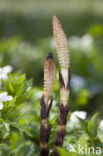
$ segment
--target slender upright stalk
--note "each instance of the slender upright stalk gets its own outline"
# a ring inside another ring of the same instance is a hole
[[[57,150],[57,147],[61,147],[63,146],[63,142],[65,134],[66,125],[67,121],[67,117],[69,110],[68,100],[69,96],[69,84],[70,80],[69,63],[69,57],[68,42],[62,26],[59,19],[55,14],[53,17],[53,32],[56,46],[57,52],[59,59],[60,66],[61,68],[59,74],[60,90],[60,115],[58,121],[58,126],[57,133],[55,141],[55,146],[52,155],[55,156],[59,156],[59,154]]]
[[[52,90],[56,75],[56,70],[55,63],[53,58],[52,53],[49,52],[44,65],[44,92],[41,99],[41,119],[40,136],[40,155],[43,156],[48,156],[49,152],[48,141],[50,136],[51,126],[48,122],[49,113],[52,106],[53,98],[52,100],[51,94]]]

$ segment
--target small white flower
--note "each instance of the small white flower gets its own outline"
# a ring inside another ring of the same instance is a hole
[[[69,41],[70,47],[77,48],[79,48],[84,51],[87,51],[91,49],[93,43],[93,39],[91,35],[87,34],[83,35],[85,36],[80,37],[76,36],[72,36]]]
[[[70,47],[77,48],[79,48],[80,44],[80,38],[76,36],[72,36],[69,40],[69,43]]]
[[[3,108],[3,104],[4,103],[0,102],[0,110],[4,109]]]
[[[14,98],[12,96],[8,96],[7,93],[8,92],[2,92],[4,93],[0,93],[0,110],[4,109],[3,108],[3,103],[2,102],[6,101],[10,101]]]
[[[12,67],[8,65],[2,68],[0,68],[0,80],[4,80],[5,81],[8,77],[8,75],[6,75],[12,71]]]
[[[76,111],[72,113],[70,118],[70,122],[75,123],[73,124],[77,124],[79,122],[79,118],[78,120],[77,116],[84,120],[85,118],[86,120],[87,113],[84,111]]]
[[[81,49],[85,50],[89,50],[91,48],[93,41],[93,39],[91,35],[88,34],[84,35],[81,39],[81,44],[80,42],[81,46]]]
[[[8,78],[7,74],[3,73],[0,73],[0,80],[4,80],[4,81]]]
[[[99,128],[101,131],[102,133],[103,131],[103,120],[101,120],[99,124]]]
[[[7,74],[11,72],[13,69],[10,65],[6,65],[8,66],[3,67],[3,72]]]
[[[79,90],[84,88],[86,83],[85,79],[84,79],[81,77],[77,75],[72,75],[70,84],[71,84],[72,89],[77,92]]]

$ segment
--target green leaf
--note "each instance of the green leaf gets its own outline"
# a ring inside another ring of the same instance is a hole
[[[98,121],[98,113],[96,113],[88,122],[88,133],[91,138],[94,139],[97,135]]]
[[[31,94],[31,90],[32,80],[26,80],[26,78],[25,74],[21,74],[19,71],[18,73],[10,74],[9,75],[7,80],[2,82],[3,87],[3,91],[7,91],[9,96],[10,95],[13,96],[13,100],[8,102],[5,102],[4,104],[4,108],[1,110],[3,119],[14,120],[19,116],[20,112],[18,108],[26,101],[30,98]]]
[[[61,156],[70,156],[68,152],[65,150],[61,148],[57,148],[60,155]]]
[[[10,156],[11,155],[11,151],[9,146],[7,144],[3,143],[1,144],[0,145],[0,156]]]
[[[1,131],[0,136],[2,139],[6,139],[10,132],[10,128],[9,123],[3,122],[0,128],[0,133]]]
[[[86,132],[87,130],[87,125],[86,121],[81,118],[77,116],[77,117],[79,120],[81,126]]]
[[[26,125],[21,124],[16,122],[10,122],[10,126],[11,126],[17,129],[21,132],[22,132],[31,137],[32,137],[32,134],[30,132],[30,128]]]
[[[85,153],[85,148],[89,147],[88,146],[88,142],[87,141],[88,137],[87,134],[83,133],[81,137],[80,135],[80,137],[77,141],[76,143],[76,147],[75,147],[78,154],[79,152],[79,147],[83,149],[82,151]]]

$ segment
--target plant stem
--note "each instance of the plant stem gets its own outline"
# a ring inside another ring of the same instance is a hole
[[[49,113],[52,106],[53,98],[52,100],[52,96],[50,102],[50,103],[47,109],[45,102],[44,101],[44,96],[42,96],[41,101],[41,120],[40,135],[40,156],[48,156],[49,152],[48,142],[49,140],[51,128],[51,126],[48,122]]]
[[[66,130],[67,118],[67,117],[69,110],[69,106],[67,102],[66,103],[62,102],[66,100],[64,100],[62,101],[61,99],[60,108],[60,115],[58,121],[58,126],[57,133],[55,141],[55,146],[53,151],[52,156],[59,156],[59,151],[58,153],[57,147],[62,147],[63,145],[64,138]],[[66,88],[64,82],[62,75],[61,71],[60,73],[59,71],[59,78],[60,86],[60,90],[61,94],[59,95],[63,96],[63,100],[64,99],[64,95],[65,96],[67,100],[67,98],[69,95],[69,90],[70,78],[70,74],[68,71],[68,83]],[[62,99],[62,97],[60,98]],[[62,93],[63,92],[65,93]]]
[[[41,99],[41,119],[40,136],[40,155],[43,156],[48,156],[49,152],[48,143],[50,135],[51,127],[51,126],[48,122],[49,113],[52,106],[53,98],[51,97],[51,93],[53,88],[54,80],[55,82],[56,72],[56,68],[55,63],[53,58],[52,53],[49,52],[46,59],[44,66],[44,92]]]

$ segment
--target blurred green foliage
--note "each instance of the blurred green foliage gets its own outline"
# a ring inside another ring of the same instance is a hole
[[[39,145],[40,113],[40,100],[43,88],[43,65],[48,51],[52,52],[56,62],[57,70],[57,76],[53,94],[54,100],[52,111],[51,110],[49,121],[53,127],[50,138],[49,146],[53,148],[55,136],[56,136],[57,122],[59,111],[59,87],[58,76],[59,66],[54,42],[52,32],[52,24],[51,20],[54,13],[57,13],[60,17],[69,41],[70,57],[71,83],[71,89],[69,102],[70,108],[70,113],[68,116],[68,122],[72,111],[79,110],[83,110],[87,112],[88,116],[88,121],[85,121],[79,118],[80,127],[72,129],[67,128],[67,135],[66,135],[63,149],[58,149],[62,156],[66,155],[75,156],[75,153],[68,154],[69,146],[70,143],[76,145],[76,150],[78,144],[84,146],[85,144],[89,147],[94,146],[103,146],[103,136],[98,127],[98,120],[102,118],[103,110],[103,106],[102,101],[103,97],[103,52],[102,54],[103,46],[103,5],[102,1],[85,0],[83,1],[79,0],[75,1],[68,0],[68,2],[64,0],[61,2],[57,0],[41,2],[41,0],[37,1],[26,1],[22,0],[22,1],[11,0],[9,1],[5,0],[0,2],[0,66],[2,67],[9,64],[13,67],[13,73],[9,74],[7,81],[2,81],[2,86],[0,86],[0,92],[7,91],[9,95],[13,95],[13,100],[8,102],[4,102],[4,108],[0,112],[0,155],[3,156],[28,156],[39,155]],[[98,118],[96,113],[91,119],[90,117],[97,112],[100,114]],[[74,80],[72,83],[73,77],[74,75]],[[75,83],[78,79],[79,82]]]

